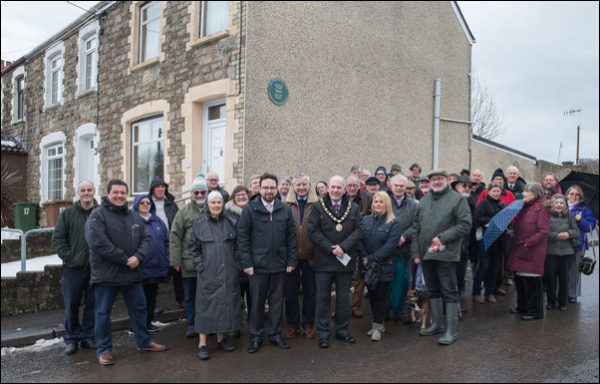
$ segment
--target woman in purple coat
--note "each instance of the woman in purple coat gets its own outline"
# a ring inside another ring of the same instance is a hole
[[[547,242],[550,230],[550,212],[548,207],[544,206],[545,197],[542,186],[536,182],[525,186],[523,193],[524,206],[514,222],[514,235],[512,252],[509,259],[508,269],[515,272],[515,282],[517,293],[517,306],[511,309],[511,313],[521,313],[523,320],[543,319],[543,284],[542,277],[544,273],[544,269],[547,247]]]

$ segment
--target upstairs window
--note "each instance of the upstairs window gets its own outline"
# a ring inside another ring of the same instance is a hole
[[[50,78],[51,76],[50,85],[50,105],[54,105],[58,104],[59,100],[59,94],[60,88],[59,90],[60,80],[60,72],[62,68],[62,57],[59,57],[51,59],[50,64]]]
[[[200,9],[200,37],[204,37],[226,29],[229,27],[229,1],[202,1]]]
[[[25,83],[25,78],[23,75],[16,78],[16,104],[15,102],[16,109],[16,120],[23,120],[24,116],[24,105]]]
[[[45,66],[45,87],[44,108],[46,109],[63,103],[63,98],[64,58],[64,43],[60,41],[60,43],[49,49],[46,52],[44,60]]]
[[[138,63],[142,63],[159,56],[160,46],[160,4],[156,0],[145,4],[140,8],[139,31],[139,52]]]

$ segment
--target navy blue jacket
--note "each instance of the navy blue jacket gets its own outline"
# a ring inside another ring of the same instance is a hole
[[[100,206],[90,216],[86,223],[85,230],[86,240],[90,248],[91,284],[98,284],[110,286],[126,286],[142,281],[142,273],[141,266],[151,250],[151,237],[146,233],[142,218],[135,212],[129,210],[127,206],[115,206],[104,197]],[[141,263],[133,270],[126,265],[130,256],[136,256]]]
[[[397,249],[401,234],[402,234],[399,222],[396,219],[386,223],[386,216],[377,216],[372,214],[362,218],[362,224],[363,236],[359,248],[360,255],[361,259],[367,258],[369,263],[376,263],[383,266],[383,270],[380,282],[389,282],[394,280],[395,272],[395,265],[394,260],[397,254]]]

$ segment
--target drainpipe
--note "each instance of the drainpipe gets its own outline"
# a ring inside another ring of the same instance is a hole
[[[435,79],[434,105],[434,114],[433,137],[433,164],[432,169],[438,168],[439,164],[439,158],[440,126],[440,111],[441,81],[441,77]]]

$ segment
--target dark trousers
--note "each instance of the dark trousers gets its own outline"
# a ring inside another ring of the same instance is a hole
[[[335,282],[336,290],[336,300],[335,331],[337,335],[344,336],[348,335],[348,330],[350,315],[350,289],[352,281],[352,272],[315,272],[316,290],[316,328],[319,338],[329,338],[330,334],[329,326],[331,299],[331,287],[333,282]]]
[[[269,339],[280,337],[282,325],[283,309],[283,283],[285,272],[273,273],[255,273],[249,277],[250,287],[250,295],[252,302],[249,313],[249,334],[252,339],[262,341],[264,330],[264,309],[266,300],[268,295],[269,309]]]
[[[154,315],[154,311],[156,306],[156,302],[159,285],[158,283],[144,283],[143,285],[144,293],[146,298],[147,304],[147,324],[150,324],[153,319]]]
[[[466,277],[467,267],[469,259],[469,248],[470,234],[462,238],[464,239],[461,244],[461,252],[460,261],[456,265],[457,284],[459,293],[463,293],[465,291],[466,281]]]
[[[146,303],[142,283],[138,282],[127,286],[105,286],[97,284],[95,286],[96,301],[95,322],[95,331],[97,347],[96,352],[98,356],[112,351],[112,332],[111,313],[115,298],[119,292],[122,294],[126,305],[129,317],[129,326],[133,330],[136,342],[137,349],[140,350],[145,346],[152,342],[152,340],[146,328]]]
[[[186,312],[187,322],[188,327],[194,327],[195,311],[195,304],[197,284],[197,277],[191,277],[189,278],[183,278],[184,294],[184,304]]]
[[[459,303],[459,296],[457,284],[456,269],[456,262],[452,262],[436,260],[425,260],[423,263],[423,272],[426,284],[427,291],[430,299],[442,297],[445,303]]]
[[[385,317],[389,307],[389,302],[390,282],[379,282],[374,290],[370,292],[370,303],[373,316],[373,323],[383,324]]]
[[[298,328],[300,324],[300,316],[299,295],[300,285],[302,285],[303,298],[302,313],[302,326],[314,325],[315,317],[315,273],[312,267],[307,260],[298,260],[297,266],[293,272],[286,274],[284,279],[285,295],[285,311],[287,323],[290,327]]]
[[[543,281],[541,276],[537,277],[526,277],[516,274],[515,279],[515,285],[517,292],[517,308],[520,313],[534,316],[538,318],[543,318],[544,311],[543,306]]]
[[[245,306],[247,313],[247,320],[249,323],[250,315],[250,311],[252,300],[251,301],[249,280],[246,279],[246,282],[241,282],[240,285],[240,296],[242,301],[246,300],[245,301]]]
[[[481,283],[484,282],[485,292],[485,296],[492,295],[496,292],[497,275],[498,271],[501,266],[501,247],[496,246],[495,242],[487,251],[485,250],[483,240],[479,241],[480,250],[479,261],[478,260],[476,271],[473,278],[473,290],[472,292],[473,296],[479,296],[481,292]]]
[[[65,266],[62,273],[61,282],[61,291],[63,296],[65,307],[65,331],[64,342],[67,344],[75,344],[82,340],[89,341],[94,340],[94,326],[95,294],[94,290],[90,285],[90,271],[78,268],[72,268]],[[79,321],[80,307],[82,300],[84,305],[82,322]]]
[[[183,304],[185,299],[183,280],[181,273],[181,271],[177,272],[174,268],[170,267],[169,272],[172,279],[176,303]]]
[[[569,288],[569,266],[575,255],[556,256],[558,255],[547,255],[546,260],[546,269],[545,273],[546,287],[547,303],[553,305],[557,304],[557,282],[558,284],[558,306],[566,306],[567,304]]]

